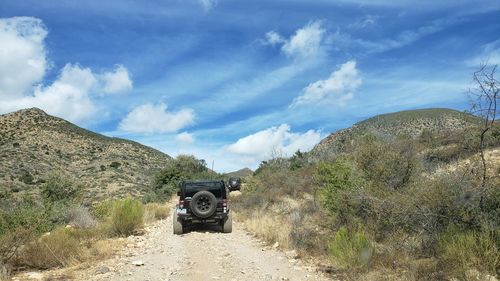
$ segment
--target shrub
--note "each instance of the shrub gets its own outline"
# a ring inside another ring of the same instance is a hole
[[[361,231],[356,231],[350,234],[345,227],[341,227],[337,232],[333,240],[330,245],[330,253],[335,262],[341,267],[345,269],[366,267],[370,263],[374,250],[373,245],[367,237],[365,233]]]
[[[94,217],[100,220],[104,220],[110,216],[113,208],[113,204],[114,202],[110,200],[106,200],[106,201],[97,202],[93,202],[91,212]]]
[[[23,245],[41,233],[51,229],[52,225],[48,219],[46,214],[44,208],[29,200],[18,203],[8,203],[2,204],[2,209],[0,209],[0,263],[8,264],[17,254]]]
[[[172,195],[178,187],[179,181],[190,179],[200,179],[212,177],[211,173],[206,166],[206,161],[197,159],[193,156],[189,155],[180,155],[176,158],[170,160],[165,168],[155,175],[152,186],[152,194],[148,195],[145,199],[146,202],[159,201],[164,201]],[[216,176],[220,178],[220,175]]]
[[[361,169],[366,179],[380,186],[395,190],[400,189],[408,185],[414,178],[414,176],[418,174],[419,162],[417,155],[417,150],[413,141],[408,139],[403,138],[390,142],[383,142],[372,136],[365,136],[357,147],[354,155],[356,162]]]
[[[320,163],[317,168],[316,173],[316,178],[322,187],[321,194],[321,200],[325,208],[333,215],[338,216],[342,216],[352,209],[352,203],[349,197],[350,193],[358,189],[360,189],[362,182],[355,170],[354,165],[349,161],[341,159],[337,159],[333,164],[327,163]]]
[[[307,220],[301,210],[300,211],[291,212],[290,219],[291,228],[290,233],[290,241],[292,245],[296,248],[300,250],[309,251],[316,247],[318,233],[315,230],[315,226],[310,223],[307,223]]]
[[[116,201],[114,204],[111,215],[111,224],[112,232],[116,235],[122,236],[126,236],[131,234],[143,225],[144,208],[141,202],[135,199],[127,198],[127,199]]]
[[[22,252],[20,259],[20,263],[34,268],[45,269],[56,267],[72,265],[82,260],[83,250],[80,244],[80,241],[71,235],[71,229],[59,228],[49,234],[44,236],[39,239],[34,241],[26,246]]]
[[[464,277],[468,269],[475,269],[495,275],[500,268],[500,250],[499,246],[500,236],[500,231],[485,232],[469,231],[461,231],[455,227],[451,227],[439,236],[438,253],[442,266],[458,277]]]
[[[29,173],[30,172],[24,169],[21,169],[19,179],[22,182],[26,184],[33,184],[34,177]]]
[[[18,228],[12,229],[8,232],[4,233],[0,235],[0,266],[3,264],[7,264],[16,256],[18,252],[22,247],[23,245],[35,237],[35,233],[32,228],[24,227],[16,227]]]
[[[91,214],[88,209],[82,206],[72,206],[66,213],[66,223],[67,223],[74,227],[79,228],[89,228],[94,227],[97,223],[93,216]]]
[[[46,202],[50,204],[56,202],[73,202],[77,200],[81,194],[82,186],[74,181],[67,175],[60,173],[52,173],[41,187],[41,192]]]
[[[155,220],[160,220],[165,219],[169,216],[170,210],[168,206],[163,205],[156,203],[150,203],[146,205],[145,204],[144,220],[147,222],[151,222]]]

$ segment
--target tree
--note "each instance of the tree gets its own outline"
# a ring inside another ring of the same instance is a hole
[[[482,177],[481,186],[484,190],[487,180],[487,164],[484,153],[485,147],[485,135],[494,127],[495,123],[499,116],[498,105],[500,97],[500,83],[496,76],[497,65],[490,66],[492,65],[483,64],[473,75],[473,81],[475,85],[469,92],[472,103],[472,112],[477,115],[483,118],[483,123],[481,127],[480,140],[480,154],[482,165]]]

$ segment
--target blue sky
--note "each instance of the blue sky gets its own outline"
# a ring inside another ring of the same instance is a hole
[[[376,114],[426,107],[445,107],[463,110],[468,108],[466,92],[470,85],[472,73],[483,60],[493,64],[500,64],[500,1],[355,0],[351,1],[317,0],[272,1],[268,0],[240,1],[233,0],[75,1],[2,0],[0,4],[0,114],[35,105],[51,114],[65,118],[81,126],[107,135],[133,139],[174,156],[184,153],[193,154],[210,162],[215,159],[215,170],[229,171],[245,167],[255,168],[259,162],[275,155],[289,155],[298,149],[308,150],[330,133]]]

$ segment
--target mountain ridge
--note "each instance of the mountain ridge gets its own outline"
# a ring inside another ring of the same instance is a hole
[[[89,199],[110,197],[139,196],[145,193],[150,186],[153,174],[164,166],[172,158],[157,150],[130,140],[105,136],[77,126],[63,119],[49,115],[39,108],[29,108],[6,114],[0,116],[0,191],[4,190],[22,196],[27,193],[37,195],[39,187],[50,173],[64,171],[86,186],[85,193],[85,198]]]
[[[333,132],[319,142],[309,153],[313,159],[327,159],[333,157],[342,151],[346,146],[350,145],[358,138],[367,134],[371,134],[386,139],[395,138],[399,136],[408,136],[412,138],[418,137],[424,130],[428,130],[432,132],[439,132],[460,130],[480,124],[481,118],[467,113],[452,109],[444,108],[425,108],[423,109],[407,110],[377,115],[356,123],[350,127]]]

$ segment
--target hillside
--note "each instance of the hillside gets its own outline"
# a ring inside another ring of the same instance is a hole
[[[228,177],[241,177],[241,178],[249,176],[253,174],[253,171],[251,169],[247,168],[244,168],[242,169],[228,173],[225,175]]]
[[[128,140],[107,137],[81,128],[62,119],[51,116],[36,108],[31,108],[0,116],[0,191],[11,192],[20,196],[26,193],[36,194],[39,187],[50,173],[56,171],[62,171],[80,181],[86,187],[85,198],[100,198],[112,196],[136,195],[141,194],[144,189],[150,186],[152,175],[169,161],[171,157],[156,150]]]
[[[351,127],[332,133],[324,139],[311,150],[310,154],[313,158],[320,159],[324,159],[333,156],[342,151],[347,146],[352,144],[357,138],[367,134],[371,134],[384,139],[392,139],[398,136],[408,136],[415,138],[419,136],[425,130],[435,133],[441,133],[449,131],[455,131],[479,124],[480,119],[470,114],[450,109],[433,108],[429,109],[423,109],[404,111],[379,115],[373,117],[355,124]]]

